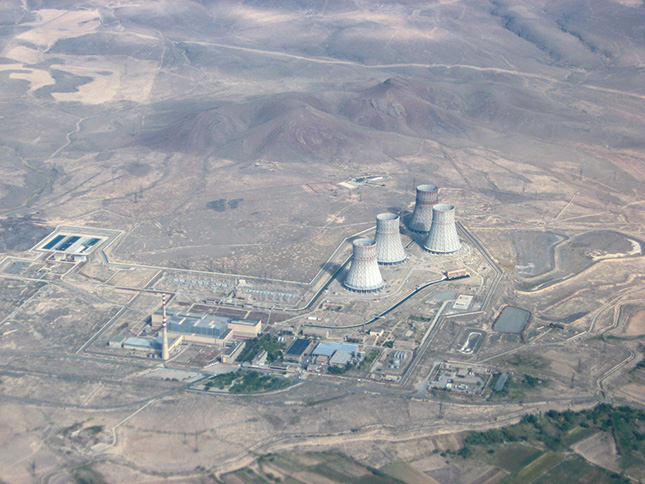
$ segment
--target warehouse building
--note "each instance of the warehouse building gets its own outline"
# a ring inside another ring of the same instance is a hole
[[[312,354],[316,359],[316,364],[332,363],[332,359],[336,356],[336,353],[341,353],[334,360],[334,365],[343,366],[349,359],[345,360],[345,354],[349,355],[350,357],[357,354],[359,346],[351,344],[328,342],[322,342],[317,345]],[[341,364],[338,364],[342,361],[345,361]]]
[[[150,354],[156,354],[161,355],[162,349],[162,337],[160,336],[153,338],[146,338],[131,336],[133,337],[128,337],[121,341],[114,339],[107,343],[109,346],[113,347],[121,345],[122,348],[140,351],[144,351]],[[169,351],[173,351],[183,342],[183,335],[168,338]]]
[[[311,340],[302,338],[303,339],[296,339],[289,347],[284,354],[284,359],[288,361],[294,361],[301,362],[307,351],[311,345]]]
[[[193,313],[177,312],[167,310],[167,323],[168,333],[174,335],[183,335],[184,341],[197,343],[221,345],[225,345],[233,339],[248,339],[256,337],[262,332],[261,320],[239,319],[230,317]],[[161,324],[163,317],[162,309],[153,312],[152,319],[152,325]]]

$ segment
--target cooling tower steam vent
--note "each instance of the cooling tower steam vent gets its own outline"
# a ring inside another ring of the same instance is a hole
[[[411,231],[419,233],[426,233],[430,230],[433,213],[432,208],[438,201],[438,187],[433,185],[419,185],[416,189],[416,199],[414,211],[409,223],[408,227]]]
[[[376,244],[373,239],[362,238],[353,241],[353,252],[350,269],[344,284],[347,289],[359,292],[367,292],[378,291],[385,285],[380,272],[377,261],[377,253]]]
[[[380,264],[397,264],[406,261],[406,255],[401,241],[399,225],[400,223],[400,216],[390,213],[382,213],[376,216],[377,221],[375,241],[377,250],[377,262]]]
[[[436,253],[450,253],[459,250],[461,246],[457,232],[455,222],[455,206],[448,204],[438,204],[433,207],[433,215],[431,227],[428,236],[423,244],[423,248],[428,251]]]

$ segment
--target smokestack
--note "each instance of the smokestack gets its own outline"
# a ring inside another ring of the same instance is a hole
[[[431,226],[433,212],[432,211],[433,206],[438,202],[438,192],[439,188],[436,185],[419,185],[416,189],[416,199],[414,211],[409,223],[408,227],[411,231],[419,233],[428,233]]]
[[[390,213],[382,213],[377,215],[377,222],[375,239],[377,250],[377,263],[385,265],[403,263],[406,259],[406,255],[401,241],[399,225],[400,223],[400,216]]]
[[[351,261],[350,269],[344,284],[347,289],[358,292],[371,292],[380,290],[385,285],[380,272],[377,261],[377,253],[376,244],[373,239],[362,238],[353,241],[353,253]]]
[[[461,249],[461,244],[457,232],[455,222],[455,209],[454,205],[446,204],[438,204],[433,207],[433,215],[431,227],[428,235],[422,247],[429,252],[440,253],[451,253]]]
[[[169,353],[168,342],[167,329],[166,306],[166,301],[165,294],[162,294],[162,310],[163,314],[162,325],[162,351],[161,355],[163,360],[165,361],[169,359]]]

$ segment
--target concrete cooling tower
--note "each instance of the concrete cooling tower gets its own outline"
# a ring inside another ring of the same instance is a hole
[[[397,264],[406,261],[406,255],[401,241],[399,225],[400,223],[400,216],[390,213],[382,213],[376,216],[377,221],[375,241],[376,243],[377,263],[382,264]]]
[[[433,207],[433,215],[431,227],[423,246],[425,250],[435,253],[450,253],[459,250],[461,246],[457,232],[455,222],[455,206],[448,204],[438,204]]]
[[[377,262],[377,253],[376,244],[373,239],[362,238],[353,241],[353,253],[351,261],[350,269],[344,284],[347,289],[358,292],[368,292],[377,291],[384,287],[384,283]]]
[[[408,227],[411,231],[419,233],[426,233],[430,230],[433,214],[432,209],[434,205],[438,203],[438,187],[433,185],[419,185],[416,189],[416,199],[414,211],[409,223]]]

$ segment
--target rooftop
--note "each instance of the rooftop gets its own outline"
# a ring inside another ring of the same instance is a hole
[[[312,340],[304,339],[296,339],[287,350],[285,354],[291,356],[301,356],[306,350],[309,346]]]
[[[345,351],[350,353],[355,352],[359,349],[357,345],[338,343],[324,342],[320,342],[313,352],[313,355],[318,356],[327,356],[331,357],[336,351]]]
[[[155,350],[157,351],[161,350],[162,344],[162,338],[163,337],[159,336],[153,339],[137,337],[129,337],[123,342],[124,346],[131,347],[135,347],[141,349]],[[171,337],[168,337],[168,341],[169,347],[175,339]]]
[[[237,318],[225,316],[203,314],[201,313],[190,313],[179,311],[173,311],[167,310],[166,312],[169,319],[176,318],[185,318],[188,320],[200,320],[200,326],[206,325],[209,327],[214,327],[211,325],[222,324],[235,324],[242,325],[255,326],[261,321],[251,319]],[[155,315],[162,315],[162,309],[159,309],[154,312]]]
[[[221,338],[229,332],[228,325],[226,321],[219,317],[213,317],[207,316],[203,318],[193,317],[177,316],[173,315],[168,320],[168,330],[172,332],[208,335]]]
[[[337,350],[329,360],[329,364],[343,365],[347,364],[351,360],[352,356],[351,352],[346,351],[342,350]]]

